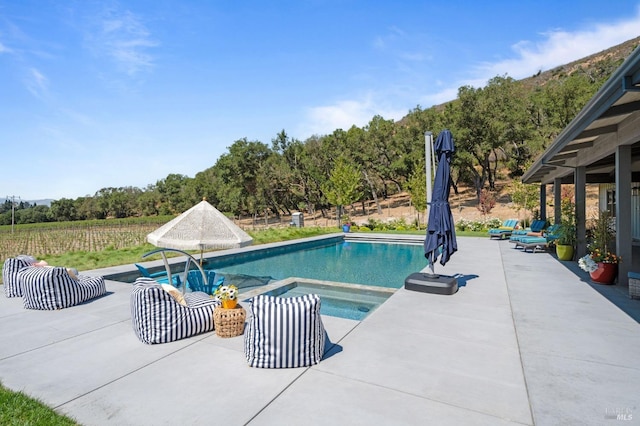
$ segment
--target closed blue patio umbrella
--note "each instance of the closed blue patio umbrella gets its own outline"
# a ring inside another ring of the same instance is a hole
[[[455,149],[452,135],[450,131],[445,129],[438,136],[435,142],[434,147],[438,161],[433,187],[432,197],[430,207],[426,237],[424,243],[425,256],[428,260],[432,274],[434,274],[434,265],[439,255],[441,265],[445,265],[453,253],[457,251],[457,245],[454,222],[449,203],[449,197],[451,184],[450,167],[451,156]]]

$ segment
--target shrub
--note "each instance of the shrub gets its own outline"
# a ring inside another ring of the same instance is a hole
[[[465,219],[460,219],[456,224],[456,229],[460,231],[473,231],[477,232],[486,230],[492,228],[498,228],[502,223],[501,219],[495,218],[486,218],[478,221],[474,221]]]
[[[496,203],[495,195],[491,192],[486,190],[487,189],[482,189],[479,198],[479,202],[477,207],[480,212],[484,215],[488,215]]]
[[[404,230],[409,229],[409,225],[406,222],[404,218],[400,218],[398,219],[394,219],[387,223],[387,229],[392,230]]]

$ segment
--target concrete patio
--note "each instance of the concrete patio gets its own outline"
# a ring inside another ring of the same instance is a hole
[[[140,342],[132,331],[129,306],[130,284],[107,281],[108,295],[85,304],[54,312],[24,310],[21,299],[0,296],[0,381],[8,388],[25,392],[85,425],[174,425],[178,424],[279,425],[601,425],[617,419],[640,425],[640,301],[627,298],[626,288],[591,284],[575,262],[559,262],[549,253],[523,253],[507,241],[458,237],[459,250],[445,267],[436,266],[436,272],[459,275],[460,291],[451,297],[400,290],[362,322],[329,317],[323,318],[332,346],[321,363],[310,368],[273,370],[249,368],[244,360],[242,336],[223,340],[212,332],[173,343],[149,346]],[[111,273],[116,269],[90,271],[90,275]]]

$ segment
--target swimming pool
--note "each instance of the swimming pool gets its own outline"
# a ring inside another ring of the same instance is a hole
[[[328,281],[392,288],[401,288],[404,284],[404,279],[412,273],[423,269],[426,265],[422,244],[408,244],[350,241],[340,240],[327,242],[306,248],[274,254],[268,250],[257,255],[253,252],[249,256],[237,255],[230,258],[208,259],[204,267],[233,279],[233,275],[263,277],[269,277],[274,280],[281,280],[290,277],[297,277]]]
[[[254,296],[258,294],[264,294],[277,297],[294,297],[306,294],[318,294],[322,300],[320,314],[360,321],[376,309],[394,293],[395,289],[384,288],[352,284],[329,282],[292,277],[272,284],[258,291],[254,291],[243,296],[247,302]]]
[[[258,294],[274,291],[273,295],[293,296],[300,292],[321,294],[323,314],[351,319],[361,319],[381,305],[396,289],[403,287],[406,276],[423,269],[426,265],[421,237],[395,236],[377,234],[355,237],[335,234],[331,236],[313,237],[291,242],[274,243],[209,254],[204,260],[203,267],[225,277],[225,283],[238,285],[242,299],[247,300]],[[133,283],[139,275],[138,270],[130,270],[104,277],[113,280]],[[171,261],[171,269],[174,274],[184,274],[184,261]],[[323,288],[325,284],[344,287],[338,295],[334,289]],[[165,269],[157,263],[149,267],[159,270]],[[283,294],[284,289],[273,290],[287,285],[289,293]]]

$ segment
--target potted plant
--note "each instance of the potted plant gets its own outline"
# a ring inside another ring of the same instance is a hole
[[[567,222],[561,223],[556,232],[553,233],[557,235],[556,244],[556,253],[559,260],[572,260],[574,253],[574,247],[576,243],[576,228],[574,224]]]
[[[228,285],[220,284],[216,289],[213,296],[222,302],[222,307],[226,309],[234,309],[237,304],[238,288],[234,285]]]
[[[601,211],[598,218],[593,220],[593,225],[590,231],[591,241],[589,245],[589,253],[579,260],[579,264],[582,269],[590,273],[592,281],[603,284],[612,284],[616,278],[617,272],[617,265],[622,260],[608,249],[615,236],[615,232],[612,219],[612,215],[607,211]]]
[[[617,264],[621,261],[618,256],[608,251],[606,252],[602,252],[598,249],[596,249],[578,260],[579,265],[584,271],[589,272],[592,281],[601,284],[612,284],[616,278],[617,272]]]

